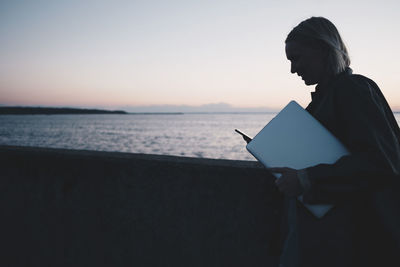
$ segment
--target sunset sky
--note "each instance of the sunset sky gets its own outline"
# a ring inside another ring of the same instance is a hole
[[[297,75],[290,74],[290,65],[286,58],[284,50],[284,40],[289,31],[301,21],[312,16],[324,16],[331,20],[338,28],[349,50],[354,72],[368,76],[378,83],[392,108],[400,111],[400,77],[398,66],[400,59],[400,1],[325,1],[317,0],[291,1],[187,0],[177,1],[147,0],[129,1],[115,0],[103,1],[67,0],[63,1],[51,0],[24,1],[20,0],[0,0],[0,105],[41,106],[64,106],[114,108],[130,106],[165,105],[200,105],[223,102],[236,107],[264,107],[281,108],[293,99],[305,106],[310,100],[310,92],[314,90],[314,86],[306,87]]]

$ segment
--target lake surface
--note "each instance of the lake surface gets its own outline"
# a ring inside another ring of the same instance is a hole
[[[107,151],[112,151],[197,157],[222,159],[255,160],[246,150],[244,140],[233,129],[238,128],[252,137],[262,129],[276,114],[270,113],[240,113],[236,114],[187,114],[173,115],[169,114],[117,115],[0,115],[0,145],[34,146],[45,147]],[[400,113],[395,114],[398,124],[400,121]]]

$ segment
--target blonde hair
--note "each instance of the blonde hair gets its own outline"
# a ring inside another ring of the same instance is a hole
[[[317,46],[325,49],[327,53],[326,68],[327,73],[331,75],[335,75],[345,70],[350,64],[350,59],[345,45],[335,25],[327,19],[322,17],[312,17],[303,21],[294,28],[292,30],[288,35],[284,43],[292,42],[293,41],[305,43],[311,46]]]

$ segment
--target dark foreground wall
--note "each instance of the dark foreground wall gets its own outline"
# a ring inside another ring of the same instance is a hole
[[[137,154],[0,146],[0,213],[0,266],[275,266],[276,258],[272,245],[277,237],[279,221],[278,214],[281,201],[273,185],[273,180],[257,162],[201,159]]]

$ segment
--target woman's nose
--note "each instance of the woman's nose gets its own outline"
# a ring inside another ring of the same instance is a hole
[[[291,62],[291,73],[294,73],[292,74],[296,73],[297,70],[296,65],[294,62]]]

